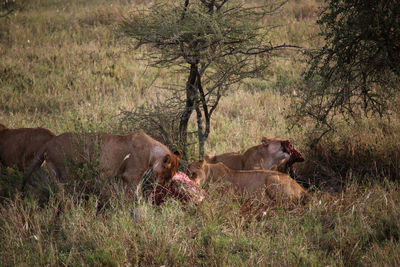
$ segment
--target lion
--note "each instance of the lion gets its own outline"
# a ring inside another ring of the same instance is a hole
[[[26,128],[10,129],[0,123],[0,161],[4,166],[11,167],[15,167],[21,171],[24,171],[44,144],[51,140],[55,135],[50,130],[42,128]]]
[[[233,170],[229,168],[221,162],[213,164],[208,163],[204,160],[202,161],[193,163],[188,166],[186,171],[188,176],[197,183],[212,181],[220,182],[221,181],[225,181],[230,183],[234,186],[242,193],[248,193],[254,195],[259,195],[265,193],[269,198],[275,200],[280,199],[284,199],[292,201],[305,199],[308,194],[306,190],[287,174],[276,171],[268,170]]]
[[[25,184],[29,182],[30,177],[34,169],[40,166],[40,162],[46,161],[51,173],[63,181],[67,181],[69,177],[73,176],[76,171],[72,164],[87,162],[98,162],[98,170],[106,177],[117,177],[122,179],[124,186],[126,190],[135,189],[141,180],[143,175],[147,169],[152,168],[156,176],[161,184],[166,184],[175,174],[182,154],[181,150],[173,153],[163,144],[147,135],[144,131],[140,130],[126,135],[100,133],[94,134],[86,134],[66,133],[56,136],[44,146],[24,175],[25,180]]]
[[[231,169],[236,170],[258,170],[262,169],[267,170],[273,169],[285,172],[296,162],[301,162],[305,160],[298,151],[291,145],[289,140],[285,140],[276,138],[272,138],[262,137],[261,144],[250,148],[242,154],[233,152],[217,155],[209,155],[205,156],[205,160],[209,163],[216,163],[221,162]]]

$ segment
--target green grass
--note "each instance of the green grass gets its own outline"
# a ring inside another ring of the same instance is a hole
[[[241,214],[241,201],[229,194],[221,198],[220,194],[212,193],[208,195],[206,200],[198,206],[185,206],[172,201],[160,208],[145,202],[127,202],[120,198],[114,198],[107,209],[98,212],[96,196],[86,201],[78,201],[69,195],[57,194],[43,208],[33,201],[24,201],[19,198],[2,203],[0,221],[1,233],[0,246],[4,248],[0,254],[0,260],[5,265],[64,265],[108,265],[115,266],[129,264],[142,266],[178,265],[176,266],[205,265],[219,266],[224,265],[310,265],[314,266],[327,265],[395,265],[399,263],[399,240],[400,228],[398,223],[400,216],[397,206],[400,200],[398,185],[389,183],[385,185],[375,184],[360,189],[357,185],[350,185],[344,194],[333,195],[320,192],[314,194],[308,204],[300,207],[274,206],[267,209],[266,214],[258,220],[248,214]]]
[[[300,53],[287,51],[272,62],[271,67],[264,79],[247,81],[241,88],[233,90],[223,97],[213,116],[211,132],[206,144],[206,153],[219,153],[244,150],[259,143],[262,136],[288,138],[305,157],[307,161],[298,165],[299,179],[311,185],[311,199],[304,206],[274,205],[267,208],[264,215],[255,209],[243,214],[243,200],[231,194],[224,194],[212,188],[208,189],[206,199],[198,206],[187,206],[171,201],[159,208],[143,200],[134,202],[112,192],[107,197],[90,195],[83,198],[47,179],[46,173],[38,173],[36,179],[37,187],[30,187],[31,195],[22,199],[17,189],[21,184],[21,174],[9,169],[2,169],[0,175],[0,266],[70,265],[143,266],[244,266],[286,265],[319,266],[363,265],[368,266],[396,266],[400,264],[399,251],[400,218],[399,205],[400,134],[398,114],[394,114],[389,122],[376,118],[369,118],[352,127],[345,125],[314,149],[308,145],[312,122],[298,119],[296,126],[287,118],[305,66]],[[118,23],[129,11],[146,4],[148,1],[67,1],[45,0],[21,2],[24,7],[6,18],[0,18],[0,122],[11,127],[45,127],[58,134],[68,131],[89,131],[120,132],[118,116],[121,110],[132,110],[163,93],[160,87],[170,84],[185,84],[186,76],[164,69],[147,68],[147,60],[139,60],[146,49],[132,50],[127,39],[116,34]],[[315,21],[320,0],[293,0],[286,4],[275,21],[283,26],[271,32],[275,44],[284,43],[296,44],[306,48],[320,47],[324,42],[314,36],[318,31]]]

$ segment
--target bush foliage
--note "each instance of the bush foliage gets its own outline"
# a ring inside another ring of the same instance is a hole
[[[389,1],[325,0],[318,22],[321,29],[320,35],[325,39],[325,44],[322,48],[310,54],[309,68],[305,74],[305,85],[301,91],[300,100],[297,111],[300,116],[306,115],[315,121],[323,134],[337,128],[342,121],[359,121],[362,116],[370,116],[374,114],[390,116],[396,105],[393,105],[393,98],[398,96],[398,87],[400,80],[400,45],[400,1]]]

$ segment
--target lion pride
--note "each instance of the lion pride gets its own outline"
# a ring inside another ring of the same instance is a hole
[[[165,183],[173,177],[176,172],[182,152],[178,152],[172,153],[166,146],[147,135],[143,130],[124,135],[99,133],[97,134],[86,134],[66,133],[56,136],[43,147],[40,154],[37,156],[25,174],[25,183],[29,182],[29,178],[35,168],[39,166],[41,161],[46,160],[47,165],[53,174],[65,181],[70,177],[73,177],[75,169],[71,163],[90,162],[94,162],[98,161],[98,169],[107,177],[114,177],[116,176],[121,177],[126,189],[134,189],[140,181],[143,175],[148,168],[152,168],[156,176],[160,179],[160,183]]]
[[[11,167],[16,167],[22,171],[26,168],[33,159],[43,145],[55,136],[52,132],[46,129],[42,128],[26,128],[10,129],[0,123],[0,161],[3,165]]]
[[[203,160],[203,161],[193,163],[188,166],[187,170],[187,174],[190,178],[198,183],[201,181],[225,181],[229,182],[239,190],[240,192],[254,194],[262,194],[263,190],[269,198],[274,199],[302,200],[308,195],[307,191],[288,175],[277,171],[267,170],[233,170],[221,163],[210,164]]]
[[[284,140],[276,138],[270,138],[262,137],[262,144],[250,148],[242,154],[240,153],[227,153],[213,156],[211,155],[206,156],[205,159],[208,163],[216,163],[221,162],[231,169],[236,170],[256,170],[263,169],[268,170],[272,168],[278,168],[284,171],[289,168],[288,164],[292,164],[295,162],[299,162],[304,161],[303,157],[291,145],[289,140]]]

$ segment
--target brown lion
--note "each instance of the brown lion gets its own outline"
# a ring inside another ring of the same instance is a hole
[[[289,140],[285,140],[276,138],[269,138],[263,137],[260,145],[254,146],[250,148],[242,154],[233,152],[212,156],[214,155],[209,155],[205,156],[205,160],[209,163],[216,163],[221,162],[231,169],[236,170],[258,170],[262,169],[267,170],[273,169],[285,172],[296,162],[301,162],[305,160],[300,153],[291,145]]]
[[[0,162],[4,165],[10,167],[15,167],[22,171],[27,167],[44,144],[50,140],[55,136],[52,132],[46,129],[42,128],[26,128],[10,129],[0,123]]]
[[[138,131],[126,135],[110,134],[101,133],[95,134],[87,134],[65,133],[55,137],[45,145],[38,156],[25,173],[25,183],[28,182],[33,170],[38,167],[44,159],[51,172],[62,180],[66,181],[75,174],[76,170],[71,163],[92,162],[98,162],[98,170],[107,177],[121,177],[126,189],[135,189],[147,169],[152,168],[160,183],[164,184],[172,178],[176,172],[182,152],[178,152],[172,153],[166,146],[147,135],[144,131]]]
[[[206,182],[211,180],[216,182],[223,181],[229,182],[239,190],[239,192],[258,195],[264,193],[270,198],[275,200],[277,199],[300,200],[304,199],[308,194],[306,190],[287,174],[276,171],[268,170],[233,170],[229,168],[222,163],[210,164],[205,161],[201,161],[190,164],[187,169],[187,174],[190,178],[198,183],[202,181]]]

